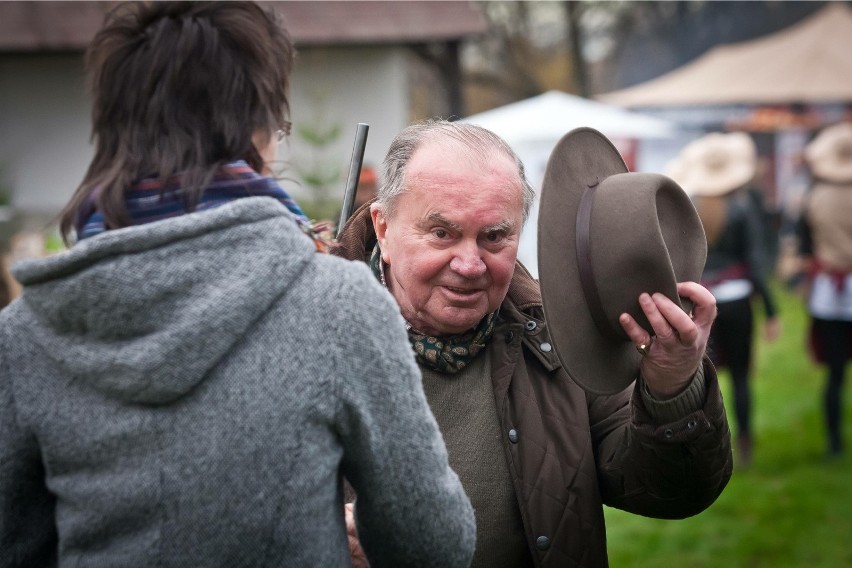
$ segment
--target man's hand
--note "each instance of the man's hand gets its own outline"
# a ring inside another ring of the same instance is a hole
[[[700,364],[705,351],[711,327],[717,312],[715,299],[707,289],[693,282],[684,282],[677,285],[678,294],[692,301],[694,305],[692,314],[687,314],[663,294],[657,293],[651,295],[644,293],[640,295],[639,302],[654,331],[654,338],[628,314],[622,314],[619,320],[624,330],[636,346],[650,346],[640,365],[640,372],[651,394],[661,400],[674,397],[688,386]]]
[[[345,506],[345,520],[347,531],[348,541],[353,568],[369,568],[369,563],[361,546],[357,533],[354,515],[354,503],[347,503]]]

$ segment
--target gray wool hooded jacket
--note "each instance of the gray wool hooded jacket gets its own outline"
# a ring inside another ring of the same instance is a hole
[[[356,515],[361,542],[373,566],[467,566],[474,552],[475,526],[472,508],[448,462],[445,447],[423,393],[420,378],[396,304],[363,264],[316,253],[314,243],[301,232],[290,213],[272,198],[246,198],[212,210],[104,233],[50,258],[19,263],[13,273],[24,286],[23,295],[0,313],[0,566],[158,567],[349,566],[349,554],[343,514],[343,474],[358,492]]]

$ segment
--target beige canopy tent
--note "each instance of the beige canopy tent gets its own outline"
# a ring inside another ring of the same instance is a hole
[[[718,46],[688,64],[647,82],[595,97],[603,102],[629,107],[640,107],[739,104],[824,103],[852,101],[852,10],[845,2],[828,3],[823,9],[790,27],[754,40]]]

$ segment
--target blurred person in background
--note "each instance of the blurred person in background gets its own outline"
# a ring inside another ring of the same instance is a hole
[[[729,370],[732,377],[737,435],[738,460],[745,467],[751,462],[753,446],[751,376],[753,360],[753,320],[752,297],[757,296],[762,299],[765,314],[764,339],[772,342],[779,336],[780,326],[775,303],[767,282],[769,255],[765,241],[763,213],[756,208],[757,201],[750,195],[757,168],[756,148],[750,136],[741,132],[729,133],[710,133],[688,144],[669,168],[669,174],[692,196],[707,237],[708,253],[702,283],[716,298],[718,313],[711,330],[708,351],[715,365]]]
[[[350,560],[341,478],[345,475],[360,496],[354,516],[368,560],[382,566],[467,566],[474,551],[475,527],[471,506],[449,461],[438,427],[428,408],[402,320],[390,294],[375,281],[367,267],[326,254],[301,211],[274,179],[263,176],[275,155],[278,132],[289,130],[288,88],[295,52],[288,32],[262,6],[244,2],[156,2],[121,5],[109,14],[85,56],[93,98],[94,160],[60,220],[71,249],[45,259],[22,261],[13,268],[24,292],[0,316],[0,567],[73,566],[347,566]]]
[[[13,234],[10,240],[9,252],[3,256],[3,269],[6,280],[6,285],[8,289],[7,304],[20,295],[21,291],[21,285],[12,275],[10,268],[16,261],[24,259],[42,258],[51,253],[47,249],[47,240],[43,232],[30,229],[23,229]]]
[[[576,304],[559,315],[543,315],[548,303],[539,284],[517,260],[518,239],[534,197],[519,158],[497,134],[472,124],[435,120],[411,125],[395,136],[381,167],[378,197],[354,212],[341,233],[335,253],[370,264],[375,278],[392,292],[407,323],[409,342],[422,372],[427,398],[445,439],[453,468],[458,472],[478,518],[474,568],[607,566],[604,504],[649,517],[682,518],[702,511],[719,496],[731,473],[730,435],[714,369],[703,353],[716,305],[709,292],[694,282],[677,283],[672,265],[658,272],[656,261],[634,263],[645,276],[663,274],[673,297],[686,296],[696,305],[691,315],[658,289],[641,286],[633,275],[607,273],[600,278],[615,285],[625,302],[603,302],[613,326],[602,329],[590,318],[576,272],[561,266],[575,258],[570,240],[548,248],[540,270],[558,275],[549,305]],[[695,211],[681,189],[638,174],[610,175],[627,170],[620,155],[600,134],[587,129],[567,135],[552,154],[544,189],[551,187],[556,203],[542,203],[542,212],[576,206],[589,182],[599,180],[644,213],[648,192],[629,191],[638,178],[679,205],[665,223],[654,214],[613,217],[607,204],[596,206],[610,229],[595,243],[626,242],[637,255],[664,256],[648,243],[610,238],[614,229],[635,236],[633,229],[663,225],[675,235],[695,281],[700,277],[706,245]],[[577,215],[557,215],[559,223],[567,227]],[[630,315],[617,309],[629,305]],[[559,345],[571,352],[557,354]]]
[[[368,165],[364,166],[359,176],[359,183],[354,201],[353,210],[360,208],[361,206],[375,198],[377,190],[378,179],[375,167]]]
[[[828,372],[823,404],[828,443],[828,453],[832,458],[840,455],[844,448],[842,432],[842,399],[845,370],[852,351],[852,122],[845,122],[824,128],[805,149],[805,157],[813,178],[813,184],[805,199],[800,234],[801,251],[807,267],[807,306],[811,319],[809,342],[814,359],[827,367]]]

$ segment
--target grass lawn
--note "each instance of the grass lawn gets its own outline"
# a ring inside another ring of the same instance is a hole
[[[807,319],[801,298],[775,287],[783,328],[781,338],[770,344],[759,339],[756,344],[755,371],[752,375],[754,447],[752,464],[748,469],[738,468],[736,462],[733,477],[720,498],[706,511],[690,519],[675,521],[648,519],[606,507],[610,564],[614,567],[852,567],[852,460],[848,454],[852,445],[852,395],[849,391],[849,371],[845,388],[844,429],[848,455],[832,461],[826,459],[826,443],[822,411],[822,397],[825,371],[811,362],[804,349]],[[730,380],[726,372],[720,372],[728,416],[734,430]],[[762,323],[761,306],[755,304],[758,315]]]

